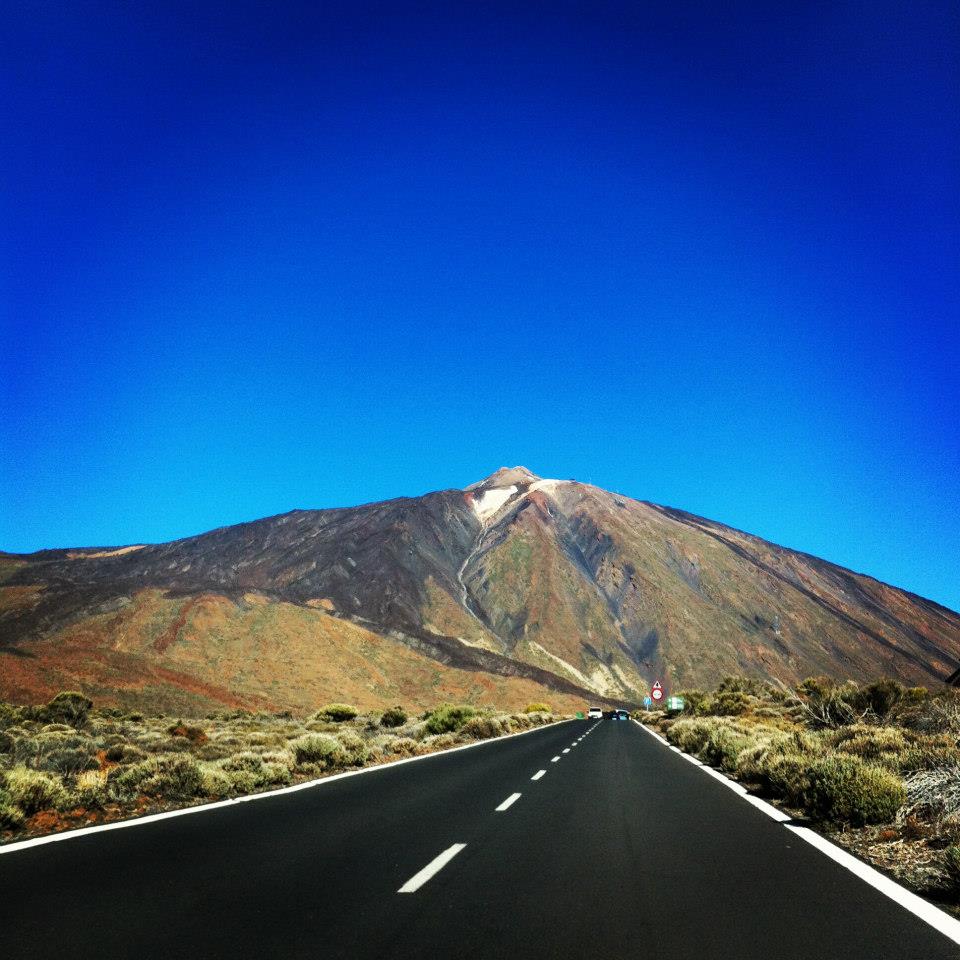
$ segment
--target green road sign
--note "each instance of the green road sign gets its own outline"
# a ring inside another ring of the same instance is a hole
[[[577,711],[576,715],[577,719],[583,719],[584,715],[582,711]]]
[[[685,702],[683,697],[676,696],[667,697],[667,709],[671,711],[682,711],[685,707]]]

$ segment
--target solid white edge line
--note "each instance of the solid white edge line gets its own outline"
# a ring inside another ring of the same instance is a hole
[[[681,752],[681,756],[696,763],[706,772],[716,779],[736,788],[735,792],[754,807],[785,826],[790,831],[817,849],[869,885],[883,894],[954,942],[960,944],[960,921],[952,917],[944,911],[915,894],[874,868],[869,866],[810,828],[790,824],[791,817],[757,797],[751,795],[740,785],[690,755]],[[636,720],[637,725],[665,744],[671,746],[664,738]]]
[[[782,823],[789,822],[792,818],[787,814],[756,796],[749,794],[743,795],[743,799],[764,813],[772,819]]]
[[[541,769],[530,778],[532,781],[536,781],[540,779],[545,775],[547,771],[545,769]]]
[[[458,752],[550,729],[564,723],[571,722],[571,718],[535,728],[446,749],[415,757],[411,757],[374,765],[329,776],[282,788],[220,801],[196,805],[180,809],[62,832],[0,845],[0,855],[16,852],[50,843],[68,840],[96,833],[133,827],[180,816],[209,812],[242,803],[251,802],[322,786],[330,782],[389,769],[410,763],[428,760]]]
[[[933,927],[953,942],[960,944],[960,921],[950,916],[942,910],[901,886],[891,879],[858,859],[809,828],[787,824],[786,829],[816,848],[825,855],[904,908]]]
[[[402,885],[398,890],[398,894],[415,892],[437,873],[459,853],[465,848],[467,844],[455,843],[449,847]]]
[[[512,794],[507,798],[498,806],[495,808],[495,812],[501,812],[505,811],[515,803],[522,795],[522,794],[518,792]]]

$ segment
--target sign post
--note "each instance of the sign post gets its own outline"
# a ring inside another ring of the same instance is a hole
[[[658,703],[663,699],[664,694],[660,681],[655,681],[651,693],[652,699]]]

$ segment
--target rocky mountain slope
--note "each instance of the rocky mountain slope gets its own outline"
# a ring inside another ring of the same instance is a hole
[[[371,706],[395,700],[424,705],[446,698],[510,702],[547,697],[559,706],[582,706],[586,697],[636,703],[656,678],[669,687],[711,683],[725,673],[744,672],[788,682],[817,672],[863,680],[883,673],[928,686],[942,682],[960,664],[960,616],[939,605],[850,571],[684,512],[631,499],[580,482],[542,479],[517,466],[468,487],[344,509],[297,511],[164,544],[0,554],[0,697],[29,700],[67,686],[81,686],[104,701],[169,703],[184,711],[219,704],[304,707],[338,696]]]

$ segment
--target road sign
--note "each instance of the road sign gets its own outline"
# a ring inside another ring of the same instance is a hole
[[[650,696],[645,696],[643,700],[643,704],[645,709],[649,709],[652,705],[653,702]]]
[[[683,697],[677,696],[672,696],[667,699],[667,709],[670,711],[682,711],[685,707],[685,701]]]
[[[656,681],[653,686],[651,693],[653,700],[659,702],[663,697],[663,692],[661,684],[659,681]]]

